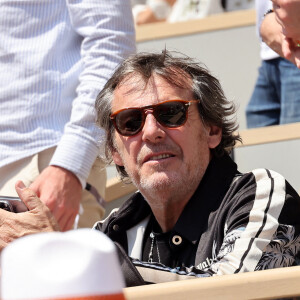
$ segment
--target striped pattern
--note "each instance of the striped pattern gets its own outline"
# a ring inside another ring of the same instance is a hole
[[[222,259],[217,265],[217,275],[245,272],[250,271],[254,271],[260,258],[261,258],[264,250],[273,238],[278,226],[278,218],[285,202],[285,179],[278,173],[264,169],[258,169],[253,171],[256,182],[256,191],[254,203],[249,215],[249,222],[235,242],[233,251],[227,255],[222,263]]]
[[[95,115],[93,107],[96,96],[121,60],[135,51],[135,36],[130,3],[125,0],[94,1],[90,0],[77,1],[71,0],[60,1],[56,0],[28,1],[0,0],[0,109],[1,113],[0,124],[0,167],[58,144],[57,150],[51,163],[65,168],[77,174],[83,185],[98,151],[98,141],[103,138],[103,133],[94,126]]]

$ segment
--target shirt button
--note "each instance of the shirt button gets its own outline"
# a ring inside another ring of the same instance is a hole
[[[182,242],[182,237],[178,235],[174,235],[172,238],[172,243],[175,245],[180,245]]]
[[[115,224],[114,226],[113,224],[113,230],[115,231],[119,231],[119,225]]]

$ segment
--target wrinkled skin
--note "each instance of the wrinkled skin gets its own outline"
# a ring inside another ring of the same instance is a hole
[[[47,166],[29,187],[35,192],[42,202],[46,204],[53,214],[57,221],[62,231],[70,230],[73,226],[76,215],[78,214],[80,202],[82,194],[82,187],[77,177],[71,172],[63,168],[56,166]]]
[[[10,212],[0,209],[0,250],[2,250],[7,244],[20,237],[40,232],[44,232],[59,231],[60,229],[58,224],[49,209],[37,196],[31,189],[25,187],[22,181],[18,181],[16,184],[16,190],[19,196],[25,204],[29,210],[28,212],[20,213],[14,213]]]

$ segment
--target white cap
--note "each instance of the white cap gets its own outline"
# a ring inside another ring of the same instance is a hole
[[[111,240],[101,232],[90,229],[78,229],[63,233],[57,232],[42,233],[30,235],[17,239],[6,247],[1,254],[1,300],[34,299],[85,298],[99,296],[105,296],[112,295],[114,299],[124,299],[122,292],[124,283],[115,246]]]

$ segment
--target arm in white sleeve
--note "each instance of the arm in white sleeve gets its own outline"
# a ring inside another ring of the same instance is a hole
[[[79,84],[76,90],[77,96],[73,103],[70,121],[66,124],[63,135],[60,141],[50,164],[62,167],[74,173],[78,178],[84,187],[91,167],[99,151],[99,145],[104,137],[103,131],[97,128],[95,124],[95,118],[94,103],[97,95],[103,87],[112,74],[117,65],[126,57],[135,52],[135,33],[130,2],[123,0],[96,1],[88,0],[79,1],[67,0],[67,6],[72,25],[77,34],[82,37],[81,50],[81,54],[83,70],[79,78]]]
[[[272,1],[268,0],[263,1],[259,0],[256,0],[256,4],[255,2],[256,8],[256,32],[259,37],[260,37],[260,27],[264,17],[264,14],[270,9],[272,9]]]

